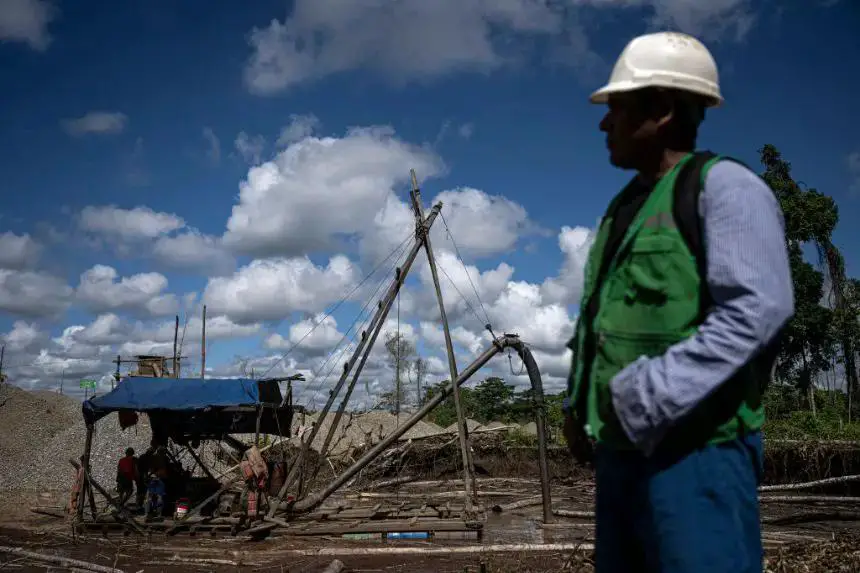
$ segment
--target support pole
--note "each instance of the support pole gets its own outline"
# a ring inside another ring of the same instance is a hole
[[[178,360],[177,351],[178,339],[179,319],[179,315],[176,315],[175,320],[175,326],[173,348],[173,377],[178,379]]]
[[[317,507],[345,484],[422,419],[449,396],[453,388],[462,385],[491,359],[509,346],[515,345],[520,340],[516,337],[507,335],[494,341],[493,345],[482,353],[476,360],[466,367],[455,381],[445,387],[426,402],[424,406],[369,450],[357,461],[320,492],[312,497],[300,500],[294,505],[294,511],[309,511]]]
[[[116,385],[119,381],[121,377],[120,368],[121,362],[122,364],[121,355],[117,355],[116,362],[116,369],[114,377]],[[112,390],[114,386],[115,385],[112,385]]]
[[[278,494],[271,502],[268,517],[273,517],[278,508],[280,501],[293,483],[303,463],[308,449],[312,443],[348,377],[353,366],[361,355],[368,342],[367,330],[362,335],[350,359],[345,363],[343,373],[332,390],[316,422],[308,433],[296,458],[292,465]],[[383,323],[393,303],[399,287],[399,282],[395,279],[390,286],[378,307],[369,325],[371,331],[375,329],[378,323]],[[401,273],[404,277],[413,263],[423,244],[417,240],[410,250],[403,264]],[[424,222],[424,227],[429,230],[441,210],[441,202],[433,207]]]
[[[81,459],[84,470],[84,481],[80,493],[80,498],[77,507],[77,517],[79,521],[83,518],[85,492],[89,491],[89,477],[90,459],[94,429],[93,424],[86,424],[86,433],[84,451]]]
[[[118,511],[116,517],[128,524],[138,532],[145,535],[146,533],[133,517],[129,513],[124,506],[119,503],[119,500],[114,498],[91,476],[87,467],[84,467],[85,482],[89,484],[97,490],[108,502],[112,506]],[[76,470],[80,467],[74,460],[68,460]]]
[[[202,335],[201,358],[201,379],[205,379],[206,363],[206,305],[203,305],[202,314]]]
[[[366,347],[358,363],[354,369],[352,377],[340,405],[335,413],[333,422],[330,425],[325,439],[320,451],[320,456],[324,457],[327,453],[329,447],[356,384],[365,364],[371,353],[375,342],[384,326],[384,319],[377,322],[371,334]],[[399,292],[406,274],[401,268],[397,268],[394,285],[396,285],[395,294]],[[387,307],[390,308],[390,302]],[[313,473],[315,478],[316,472]]]
[[[5,355],[5,344],[3,344],[0,348],[0,385],[4,381],[3,368],[4,359]]]
[[[474,470],[472,463],[470,442],[458,385],[453,383],[458,377],[456,360],[443,298],[434,254],[428,230],[418,227],[415,233],[424,233],[423,242],[429,264],[440,313],[448,360],[449,371],[457,419],[459,443],[462,455],[464,487],[466,498],[465,507],[467,513],[471,513],[477,500]],[[412,189],[411,196],[413,209],[417,217],[423,219],[423,208],[415,170],[411,170]]]

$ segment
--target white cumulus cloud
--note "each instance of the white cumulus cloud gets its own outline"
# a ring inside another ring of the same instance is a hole
[[[326,267],[317,266],[307,257],[268,259],[259,259],[243,267],[231,276],[214,278],[209,281],[204,292],[204,299],[210,308],[241,324],[252,322],[281,319],[293,311],[318,312],[332,302],[339,300],[357,280],[357,272],[351,261],[342,255],[331,258]]]
[[[0,233],[0,269],[6,269],[19,270],[32,267],[36,262],[40,255],[43,247],[28,234],[17,235],[11,232]]]
[[[121,112],[91,111],[81,117],[63,120],[61,124],[63,128],[68,134],[76,137],[93,134],[94,135],[115,135],[123,132],[128,121],[128,117]]]
[[[120,277],[115,268],[105,265],[96,265],[81,275],[79,284],[76,291],[76,297],[78,301],[94,312],[103,312],[123,309],[155,315],[165,315],[174,314],[179,308],[178,301],[175,295],[165,292],[169,283],[165,276],[154,272],[141,273],[126,277]]]
[[[682,0],[507,0],[488,2],[477,0],[401,0],[397,2],[356,2],[348,0],[296,0],[289,16],[283,20],[274,19],[266,26],[253,28],[247,38],[251,51],[244,72],[244,79],[249,91],[259,95],[271,95],[336,74],[360,69],[369,71],[396,83],[430,80],[457,72],[490,72],[535,56],[529,52],[536,38],[549,45],[553,61],[566,63],[582,71],[593,72],[595,65],[606,66],[591,47],[587,27],[581,21],[579,9],[585,6],[608,11],[639,9],[646,22],[654,29],[675,29],[713,40],[727,38],[742,40],[755,22],[756,14],[751,0],[714,0],[706,2]]]
[[[398,186],[408,181],[410,166],[426,177],[441,173],[442,161],[431,152],[398,139],[389,127],[353,128],[343,138],[325,137],[308,137],[291,145],[272,160],[252,168],[240,186],[239,203],[233,207],[224,236],[225,244],[239,252],[256,256],[290,256],[337,247],[335,237],[360,233]]]

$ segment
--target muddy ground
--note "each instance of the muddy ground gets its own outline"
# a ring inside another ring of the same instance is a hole
[[[344,571],[425,573],[591,571],[591,548],[594,530],[593,519],[556,516],[553,524],[543,525],[540,504],[496,511],[492,508],[540,495],[534,448],[515,448],[485,440],[474,448],[479,492],[486,519],[481,540],[454,534],[428,541],[346,539],[339,533],[329,532],[313,537],[297,535],[302,523],[289,530],[280,529],[265,540],[257,541],[225,532],[174,535],[153,534],[146,538],[133,534],[91,532],[85,535],[73,533],[69,519],[32,513],[34,507],[56,512],[67,503],[68,492],[0,492],[0,545],[85,561],[130,573],[146,573],[162,571],[233,571],[322,572],[335,558],[344,562]],[[762,503],[763,536],[766,548],[768,572],[860,572],[860,484],[856,481],[821,488],[766,493]],[[325,502],[327,506],[351,509],[462,505],[462,483],[456,470],[460,452],[449,443],[442,448],[409,448],[368,470],[347,489]],[[856,445],[786,444],[769,443],[764,482],[772,484],[816,480],[860,473],[860,450]],[[572,465],[565,450],[553,447],[549,456],[554,510],[591,511],[594,489],[590,471]],[[0,572],[72,570],[20,555],[0,552]],[[404,476],[425,480],[380,489],[379,481]],[[325,524],[355,523],[342,516],[332,516]],[[324,470],[319,477],[322,483],[332,479]],[[342,469],[326,464],[332,472]]]
[[[488,513],[482,540],[452,539],[425,541],[390,540],[354,541],[333,534],[310,538],[277,533],[261,542],[220,532],[215,538],[207,534],[166,536],[154,533],[147,541],[135,535],[89,533],[83,536],[73,533],[68,520],[31,513],[33,507],[51,508],[63,505],[65,494],[45,493],[33,495],[5,491],[0,502],[0,545],[20,547],[32,551],[81,560],[133,573],[185,571],[235,571],[320,572],[336,558],[345,564],[343,571],[400,571],[436,573],[473,571],[506,572],[592,571],[590,544],[593,540],[593,520],[557,517],[551,526],[542,526],[540,505],[498,512],[491,508],[538,494],[537,483],[528,480],[517,483],[488,479],[480,482],[481,500]],[[768,554],[768,570],[777,572],[860,571],[860,523],[851,519],[860,508],[856,500],[843,502],[763,503],[763,521],[781,517],[816,514],[810,522],[787,525],[764,525],[764,538]],[[402,487],[374,492],[347,492],[330,503],[353,509],[385,504],[432,504],[436,498],[455,499],[461,484],[453,482],[446,487]],[[589,510],[593,487],[590,480],[556,480],[553,484],[554,509]],[[64,571],[76,569],[53,566],[20,555],[0,554],[0,571]]]

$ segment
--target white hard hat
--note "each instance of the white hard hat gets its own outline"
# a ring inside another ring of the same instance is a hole
[[[594,92],[590,97],[591,103],[606,103],[610,94],[632,91],[649,87],[670,88],[705,96],[707,108],[719,106],[723,101],[720,91],[717,65],[712,55],[700,41],[689,35],[673,32],[660,32],[639,36],[629,42],[616,62],[607,85]]]

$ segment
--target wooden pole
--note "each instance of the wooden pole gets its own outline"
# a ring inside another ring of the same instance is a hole
[[[0,348],[0,385],[4,380],[3,371],[3,367],[5,352],[5,344],[3,344]]]
[[[348,385],[340,404],[338,408],[335,412],[333,420],[330,425],[324,441],[319,451],[322,456],[327,456],[329,446],[334,436],[352,393],[365,364],[369,357],[377,338],[384,326],[384,320],[380,320],[376,324],[369,337],[368,343],[362,355],[354,369],[351,381]],[[405,275],[405,271],[398,267],[395,271],[395,282],[398,292],[402,285]],[[316,478],[316,470],[312,476]]]
[[[362,357],[365,348],[368,344],[372,347],[378,333],[377,325],[384,322],[401,286],[401,282],[408,272],[422,246],[420,241],[416,241],[411,248],[402,265],[400,273],[390,285],[368,325],[368,329],[363,332],[350,358],[344,365],[343,371],[338,381],[329,394],[328,399],[302,445],[277,496],[271,501],[268,517],[273,517],[282,499],[295,479],[309,447],[313,442],[354,366],[359,359],[362,367],[368,355]],[[441,209],[441,204],[437,204],[431,210],[423,224],[427,229],[431,227]],[[337,425],[333,424],[329,427],[329,435],[335,430]]]
[[[141,534],[145,534],[145,532],[132,516],[128,512],[124,506],[120,504],[118,499],[113,498],[90,474],[88,468],[84,467],[85,482],[89,484],[97,490],[108,502],[112,506],[118,511],[116,517],[128,524]],[[80,467],[75,461],[70,459],[71,465],[77,469]]]
[[[117,355],[116,362],[116,369],[114,377],[115,379],[115,383],[119,382],[121,376],[120,371],[120,367],[122,362],[121,357],[121,355]],[[113,384],[112,387],[113,389]]]
[[[77,517],[79,521],[83,518],[85,492],[88,490],[89,482],[89,469],[90,458],[94,428],[93,424],[87,424],[86,429],[85,445],[83,455],[81,460],[84,470],[84,483],[79,495],[80,495],[79,501],[77,507]]]
[[[206,305],[203,305],[202,314],[202,336],[201,359],[201,379],[205,379],[206,357]]]
[[[175,327],[173,347],[173,377],[178,379],[178,366],[177,351],[178,339],[179,319],[179,315],[176,315],[175,320]]]
[[[464,474],[464,487],[466,494],[466,508],[467,514],[473,510],[473,501],[477,501],[476,492],[474,470],[472,463],[468,431],[464,416],[459,387],[456,383],[458,376],[457,367],[450,330],[441,290],[435,258],[430,239],[429,231],[422,226],[417,228],[415,232],[424,232],[423,242],[427,257],[436,294],[445,341],[448,360],[450,379],[457,418],[458,431]],[[410,171],[412,182],[412,188],[411,197],[416,218],[423,220],[423,208],[415,170]]]

